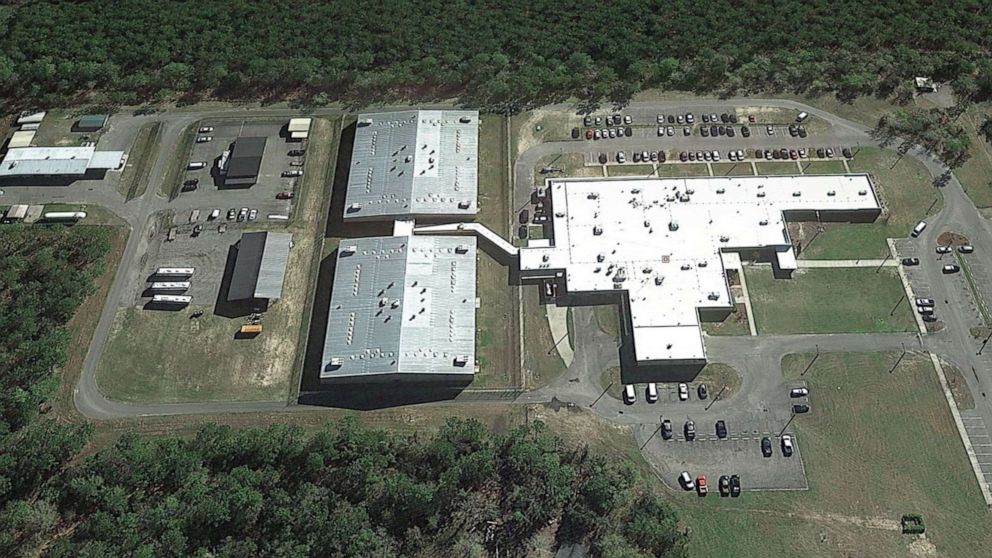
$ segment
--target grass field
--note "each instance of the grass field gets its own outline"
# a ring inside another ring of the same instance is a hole
[[[693,382],[698,383],[704,383],[708,385],[710,392],[715,398],[719,392],[721,399],[727,399],[736,393],[739,389],[742,383],[742,378],[739,372],[728,364],[709,362],[703,369]]]
[[[318,260],[316,254],[323,232],[323,214],[326,210],[327,192],[324,179],[337,151],[338,125],[325,119],[315,119],[308,145],[307,170],[296,197],[294,219],[281,228],[293,234],[293,248],[290,252],[282,297],[263,316],[264,333],[254,338],[236,338],[235,334],[244,322],[244,318],[231,318],[215,315],[213,306],[200,306],[174,312],[147,310],[131,306],[118,310],[110,337],[97,370],[97,381],[103,393],[111,398],[139,402],[164,402],[235,400],[284,399],[297,382],[305,321],[311,302]],[[190,319],[189,315],[196,309],[205,311],[201,318]]]
[[[548,323],[544,307],[540,304],[539,287],[527,285],[520,287],[523,309],[523,333],[524,337],[523,358],[525,384],[528,389],[534,389],[547,384],[565,371],[565,365],[556,348]]]
[[[992,214],[989,210],[992,206],[992,145],[978,133],[978,129],[992,110],[992,104],[988,103],[971,106],[958,121],[965,128],[971,141],[972,147],[970,151],[971,156],[960,168],[955,170],[955,174],[977,208],[984,209],[983,214],[988,217]]]
[[[873,332],[912,331],[915,327],[913,310],[905,297],[904,289],[896,272],[891,268],[883,268],[878,274],[874,268],[810,268],[797,270],[792,279],[775,279],[767,266],[756,267],[748,266],[745,271],[756,326],[759,334]]]
[[[802,162],[803,172],[805,174],[842,174],[847,172],[845,167],[843,161],[833,160],[827,161],[816,161]]]
[[[621,377],[621,371],[620,367],[611,367],[602,371],[600,375],[600,387],[604,390],[608,396],[618,400],[622,400],[624,386]]]
[[[759,176],[792,175],[799,174],[799,170],[795,162],[757,162],[756,166]]]
[[[520,385],[518,341],[517,287],[511,285],[507,268],[480,248],[477,261],[477,295],[482,303],[476,311],[476,353],[480,368],[470,387],[514,387]],[[510,219],[507,197],[509,190],[506,156],[507,143],[505,118],[495,115],[484,115],[480,124],[479,159],[479,193],[480,207],[477,220],[506,238],[510,237]]]
[[[619,309],[617,305],[612,304],[606,305],[595,305],[593,309],[595,320],[600,330],[604,333],[614,338],[618,338],[620,330],[619,315]]]
[[[748,162],[733,162],[729,163],[714,163],[711,165],[714,176],[753,176],[754,174],[751,164]]]
[[[647,165],[611,165],[607,167],[609,176],[638,176],[643,177],[650,176],[654,176],[654,166],[649,164]]]
[[[538,160],[533,171],[533,184],[543,184],[546,179],[550,178],[571,177],[603,177],[602,167],[598,165],[592,166],[586,166],[584,158],[581,154],[573,153],[564,153],[545,156]],[[542,174],[541,170],[546,166],[560,168],[563,172],[557,173]],[[480,143],[480,147],[484,144]]]
[[[915,224],[920,220],[939,211],[942,206],[942,197],[939,191],[933,187],[931,178],[923,165],[914,159],[899,156],[897,152],[865,147],[858,150],[850,164],[852,172],[867,172],[872,176],[879,194],[887,209],[889,219],[872,223],[826,223],[820,235],[815,233],[815,223],[800,223],[803,233],[792,238],[796,241],[802,241],[803,247],[799,257],[807,259],[850,259],[883,257],[889,253],[885,238],[899,238],[907,236]]]
[[[702,176],[709,176],[707,165],[698,163],[688,164],[677,164],[659,164],[657,170],[657,175],[663,177],[679,177]]]
[[[199,122],[193,122],[181,131],[174,149],[170,155],[173,160],[170,164],[166,166],[164,177],[160,185],[160,194],[172,200],[179,195],[181,187],[180,176],[187,164],[194,145],[195,136],[199,127]]]
[[[748,324],[748,319],[745,304],[736,304],[736,310],[730,313],[723,321],[717,322],[702,322],[702,328],[705,333],[709,335],[750,335],[750,330]]]
[[[752,556],[985,556],[992,534],[987,528],[990,515],[984,504],[929,358],[912,352],[890,373],[900,353],[823,353],[805,376],[811,389],[813,412],[793,420],[810,485],[809,491],[746,493],[740,498],[684,498],[679,505],[693,531],[690,555],[695,557]],[[894,530],[902,513],[921,512],[928,528],[925,542]],[[785,374],[795,377],[813,355],[795,355],[783,360]]]
[[[145,193],[148,185],[154,160],[154,155],[159,139],[162,126],[162,122],[154,122],[145,125],[140,129],[132,145],[125,168],[122,173],[118,186],[119,192],[128,200],[139,197]]]

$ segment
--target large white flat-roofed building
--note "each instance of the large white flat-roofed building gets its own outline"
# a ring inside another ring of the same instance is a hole
[[[453,110],[405,111],[360,115],[357,123],[344,209],[344,220],[387,220],[404,217],[442,218],[451,217],[462,219],[471,218],[477,213],[478,167],[478,112]]]
[[[82,176],[94,172],[98,173],[118,169],[123,165],[124,151],[97,151],[94,145],[73,147],[22,147],[9,149],[0,165],[0,178],[24,176]]]
[[[764,252],[776,269],[787,272],[797,266],[785,219],[855,221],[873,221],[882,210],[869,178],[866,174],[829,175],[681,178],[560,179],[546,181],[552,212],[553,240],[551,246],[521,248],[519,253],[521,278],[563,278],[568,294],[620,292],[629,314],[634,356],[638,364],[705,364],[705,353],[700,326],[700,313],[726,314],[734,307],[725,272],[725,259],[737,261],[740,252]]]
[[[476,239],[469,237],[421,236],[393,236],[341,240],[339,245],[319,378],[324,383],[421,382],[434,384],[439,382],[468,383],[473,377],[475,365]]]

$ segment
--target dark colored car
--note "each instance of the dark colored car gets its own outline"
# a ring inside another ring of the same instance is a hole
[[[668,115],[667,120],[669,124],[674,124],[676,121],[675,116],[673,115]]]
[[[702,137],[709,137],[709,129],[706,127],[701,127],[700,129],[700,133]]]
[[[718,420],[715,425],[716,435],[722,439],[727,437],[727,428],[724,420]]]
[[[822,158],[826,157],[825,156],[825,150],[822,148],[818,148],[816,151],[817,157]]]
[[[666,156],[665,151],[661,150],[662,151],[658,151],[658,161],[663,163],[666,162]]]
[[[732,137],[731,138],[736,136],[735,128],[731,127],[727,127],[726,132],[728,137]]]
[[[528,223],[530,219],[530,215],[529,210],[525,209],[524,209],[520,212],[519,216],[519,220],[520,224],[526,224]]]
[[[773,150],[772,153],[773,159],[777,160],[781,159],[781,155],[779,150]]]
[[[720,116],[720,121],[724,123],[728,123],[730,120],[729,115],[726,113],[721,113]]]
[[[720,136],[725,136],[727,132],[727,128],[726,127],[721,125],[722,126],[718,126],[718,132]]]
[[[724,497],[729,496],[731,491],[731,486],[730,477],[727,475],[722,475],[719,479],[718,485],[720,495]]]
[[[294,196],[294,192],[284,191],[276,194],[276,199],[284,200],[288,199],[292,199]]]
[[[608,162],[608,158],[606,154],[604,153],[600,153],[598,159],[599,163],[601,164],[605,164]]]
[[[846,158],[852,158],[853,156],[851,149],[845,146],[842,150],[842,155]]]
[[[908,257],[901,260],[902,265],[908,266],[912,266],[919,265],[920,261],[919,258],[913,257]]]
[[[624,136],[628,137],[632,137],[632,128],[628,126],[624,128]]]
[[[730,488],[732,497],[738,497],[741,492],[741,488],[740,479],[739,475],[733,474],[730,478]]]
[[[762,438],[761,442],[761,446],[762,454],[766,457],[771,457],[772,453],[772,444],[770,438],[766,436]]]
[[[809,405],[804,403],[798,403],[793,405],[793,412],[797,414],[806,413],[810,410]]]
[[[574,139],[578,139],[580,136],[580,131],[578,127],[574,127],[571,131],[571,137]]]
[[[684,151],[681,151],[679,157],[680,161],[685,162],[688,160],[688,153]]]
[[[741,135],[746,138],[750,137],[750,130],[748,126],[742,126],[741,129]]]
[[[194,186],[198,185],[200,179],[194,178],[193,179],[189,179],[185,181],[184,181],[183,185],[186,186]]]
[[[673,433],[672,424],[669,419],[663,419],[661,427],[661,434],[663,439],[667,440],[672,438]]]
[[[529,230],[527,225],[521,225],[518,229],[518,237],[521,239],[527,239],[529,234]]]
[[[764,158],[764,151],[761,149],[756,149],[755,152],[755,158],[760,159]]]
[[[799,138],[806,138],[808,134],[807,129],[803,126],[799,126],[797,130]]]
[[[695,429],[693,420],[688,420],[685,424],[684,429],[685,439],[691,441],[695,439]]]
[[[799,132],[798,131],[798,127],[794,124],[789,124],[788,129],[790,136],[794,137],[798,136]]]
[[[713,124],[710,128],[710,135],[714,137],[718,136],[718,126],[714,125]]]
[[[305,149],[299,148],[295,149],[289,150],[288,155],[291,156],[303,156],[305,153]]]
[[[699,384],[697,388],[697,394],[700,400],[704,400],[708,397],[708,390],[706,384]]]
[[[730,123],[738,123],[738,117],[736,113],[735,112],[733,113],[729,113],[729,119]]]

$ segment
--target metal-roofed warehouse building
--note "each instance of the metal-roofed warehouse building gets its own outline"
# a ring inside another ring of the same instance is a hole
[[[244,232],[237,246],[237,256],[228,294],[228,301],[248,300],[271,301],[281,297],[286,268],[290,250],[292,235],[288,233],[262,232]]]
[[[109,170],[118,169],[123,165],[124,151],[96,151],[95,144],[75,147],[22,147],[9,149],[0,165],[0,177],[35,176],[83,176],[89,174],[98,174]]]
[[[476,239],[468,237],[395,236],[343,240],[339,246],[320,373],[320,381],[344,383],[389,382],[470,382],[473,376],[475,363]]]
[[[426,217],[455,216],[465,220],[477,214],[478,165],[478,111],[420,111],[405,111],[360,115],[357,125],[344,211],[345,220],[386,220],[397,217]]]
[[[256,183],[266,143],[266,137],[241,137],[236,139],[228,163],[225,184],[235,186],[250,186]]]

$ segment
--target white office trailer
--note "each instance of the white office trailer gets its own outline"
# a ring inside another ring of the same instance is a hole
[[[188,277],[194,275],[195,268],[189,267],[190,268],[170,267],[161,267],[156,270],[155,275],[158,276],[163,276]]]
[[[187,295],[164,295],[158,294],[153,296],[152,301],[154,304],[182,306],[189,305],[192,301],[192,297]]]
[[[187,281],[176,281],[172,282],[152,282],[150,288],[152,291],[187,291],[191,286],[191,282]]]

